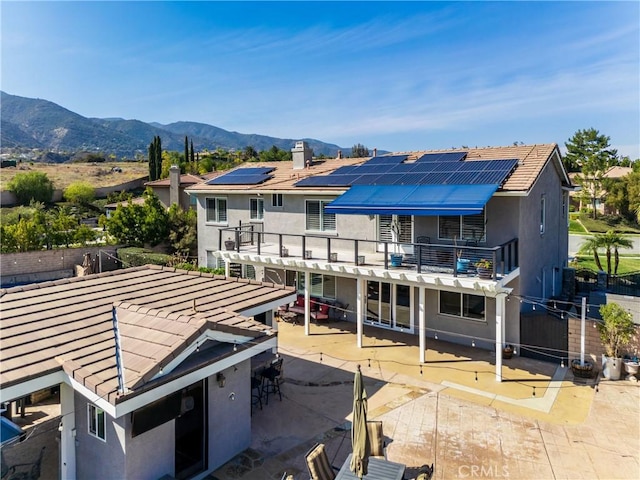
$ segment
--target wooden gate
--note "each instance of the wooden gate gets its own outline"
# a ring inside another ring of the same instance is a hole
[[[520,327],[520,337],[521,341],[520,354],[522,356],[555,363],[560,363],[563,358],[566,364],[568,360],[568,321],[557,316],[550,315],[546,313],[527,313],[521,314]]]

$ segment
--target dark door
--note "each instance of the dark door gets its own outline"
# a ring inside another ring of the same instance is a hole
[[[568,321],[560,316],[556,316],[545,314],[530,313],[526,314],[521,314],[521,340],[520,355],[526,357],[560,364],[563,358],[567,363],[568,341]]]
[[[206,381],[202,380],[184,389],[182,393],[182,402],[181,415],[175,419],[175,478],[180,479],[185,479],[205,470],[207,457],[206,452]]]

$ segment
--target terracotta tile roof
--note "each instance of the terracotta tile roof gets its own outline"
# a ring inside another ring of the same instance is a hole
[[[79,382],[113,403],[118,399],[117,390],[118,385],[112,312],[115,306],[119,325],[126,385],[133,393],[148,386],[161,367],[181,353],[207,330],[254,338],[255,342],[267,339],[272,334],[270,327],[235,313],[247,308],[279,301],[291,295],[294,290],[271,284],[183,271],[153,266],[145,266],[99,274],[0,290],[0,350],[1,356],[0,383],[6,387],[63,369]]]
[[[202,182],[206,179],[202,176],[191,174],[181,174],[180,179],[179,186],[184,187],[190,185],[197,184]],[[165,178],[153,181],[145,182],[144,186],[159,187],[170,187],[170,177]]]
[[[552,160],[554,152],[557,152],[557,144],[547,144],[521,145],[516,146],[490,147],[442,150],[429,150],[405,152],[394,152],[393,155],[404,154],[409,156],[408,162],[426,153],[438,153],[462,151],[467,152],[466,161],[482,160],[515,159],[519,160],[518,166],[502,187],[501,191],[526,192],[532,187],[545,165]],[[206,185],[205,183],[188,187],[187,191],[205,192],[210,191],[236,191],[241,190],[262,191],[290,191],[298,189],[293,185],[299,180],[306,177],[316,175],[327,175],[342,166],[361,164],[372,157],[365,158],[351,158],[315,160],[310,167],[303,169],[293,169],[293,162],[266,162],[250,163],[249,167],[263,166],[275,168],[270,174],[274,177],[258,185]],[[345,191],[345,187],[303,187],[302,190]],[[555,168],[562,168],[560,164]]]

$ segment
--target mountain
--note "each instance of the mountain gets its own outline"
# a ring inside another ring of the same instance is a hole
[[[0,117],[2,121],[0,133],[0,145],[4,148],[26,148],[73,152],[82,151],[99,151],[106,154],[114,154],[122,158],[134,158],[137,153],[146,156],[148,147],[154,136],[161,136],[163,149],[182,152],[184,148],[184,137],[188,136],[195,150],[213,150],[217,148],[241,150],[250,145],[259,151],[268,149],[275,145],[280,149],[291,150],[296,140],[306,140],[316,155],[336,156],[338,150],[349,151],[336,145],[313,139],[284,139],[255,134],[245,134],[227,131],[215,126],[194,122],[182,121],[166,125],[119,118],[87,118],[49,101],[16,96],[0,91]]]

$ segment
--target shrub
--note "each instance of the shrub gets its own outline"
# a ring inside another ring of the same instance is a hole
[[[51,181],[44,172],[35,172],[20,173],[16,174],[14,178],[8,183],[8,190],[12,192],[16,197],[20,205],[27,205],[32,201],[47,203],[52,200],[53,190],[53,185]]]
[[[94,200],[95,196],[95,190],[93,186],[87,182],[83,181],[79,181],[71,184],[64,190],[63,195],[65,199],[69,202],[77,204],[89,203]]]

